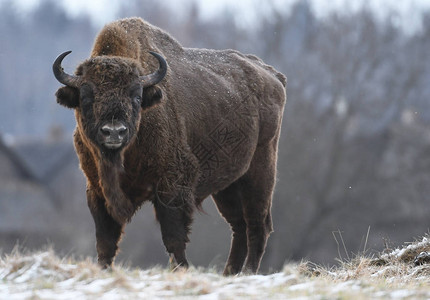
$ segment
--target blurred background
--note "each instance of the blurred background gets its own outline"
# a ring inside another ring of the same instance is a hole
[[[17,243],[31,249],[50,244],[60,253],[96,257],[94,225],[85,200],[85,184],[72,143],[72,134],[75,124],[73,112],[57,105],[54,94],[59,85],[51,71],[52,61],[63,51],[74,50],[64,63],[65,69],[72,73],[77,64],[89,56],[95,35],[105,23],[125,16],[139,16],[169,32],[185,47],[230,48],[257,55],[288,76],[288,96],[279,148],[278,181],[273,201],[273,217],[275,232],[271,235],[262,265],[262,272],[280,270],[286,261],[306,259],[331,266],[337,258],[347,258],[364,251],[369,254],[418,238],[428,231],[430,212],[430,59],[430,3],[426,1],[371,0],[367,1],[282,1],[244,0],[228,1],[198,1],[148,0],[114,1],[0,0],[0,250],[7,254]],[[204,205],[205,213],[197,213],[187,254],[195,266],[223,268],[230,245],[230,231],[209,198]],[[134,266],[167,265],[167,259],[151,206],[147,203],[128,226],[118,260]]]

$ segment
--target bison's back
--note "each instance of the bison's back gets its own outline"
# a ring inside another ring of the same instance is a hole
[[[196,118],[204,124],[205,132],[213,130],[213,123],[218,123],[226,119],[233,120],[235,125],[251,139],[259,142],[277,133],[286,99],[286,93],[285,89],[286,79],[284,75],[278,72],[272,67],[263,63],[260,59],[252,55],[246,55],[234,50],[226,50],[186,49],[185,55],[180,61],[177,70],[175,67],[176,61],[171,61],[173,76],[186,94],[178,97],[177,102],[184,101],[185,115],[189,113],[189,117],[184,119],[196,121]]]

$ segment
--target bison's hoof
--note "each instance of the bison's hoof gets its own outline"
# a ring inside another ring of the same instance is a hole
[[[229,265],[227,266],[226,266],[223,272],[223,276],[234,276],[239,274],[240,273],[240,269],[238,268],[236,268],[230,265]]]
[[[100,259],[98,261],[98,265],[104,270],[111,271],[112,269],[112,261],[110,260],[111,261]]]
[[[185,260],[180,263],[177,263],[175,257],[174,259],[174,255],[173,254],[169,256],[169,262],[170,270],[173,272],[175,272],[188,269],[189,267],[189,265],[187,261]]]

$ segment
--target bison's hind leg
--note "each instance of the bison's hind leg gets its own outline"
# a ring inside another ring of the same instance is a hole
[[[246,224],[247,244],[247,255],[243,272],[254,274],[258,272],[261,260],[265,250],[268,237],[273,230],[271,214],[271,205],[276,176],[277,144],[277,139],[274,139],[265,145],[261,145],[257,148],[247,173],[240,178],[241,186],[243,216]]]
[[[241,272],[247,253],[247,247],[246,224],[243,216],[240,181],[237,181],[224,190],[216,194],[212,195],[219,211],[230,225],[232,230],[232,237],[230,253],[224,270],[224,276],[237,274]]]
[[[261,259],[263,255],[268,237],[272,229],[271,211],[270,213],[273,184],[269,184],[274,178],[274,173],[271,180],[260,179],[264,182],[270,185],[266,188],[258,182],[258,178],[253,176],[249,172],[224,190],[218,193],[213,195],[216,204],[218,209],[222,215],[230,225],[232,232],[232,238],[229,256],[224,271],[223,275],[234,275],[240,273],[245,262],[244,273],[255,273],[258,271]]]
[[[230,253],[224,271],[224,275],[233,275],[241,272],[244,264],[244,273],[257,273],[263,256],[268,238],[273,229],[271,215],[271,204],[276,175],[277,140],[275,139],[265,145],[261,145],[257,148],[249,168],[247,172],[239,179],[224,190],[218,193],[213,195],[214,199],[219,211],[230,225],[233,232]]]

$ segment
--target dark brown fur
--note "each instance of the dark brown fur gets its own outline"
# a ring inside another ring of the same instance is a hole
[[[284,105],[286,100],[285,77],[256,57],[231,50],[220,51],[184,48],[166,33],[138,18],[118,20],[106,26],[98,35],[90,58],[79,66],[76,73],[86,80],[81,88],[62,87],[57,92],[57,101],[61,104],[75,109],[77,124],[74,139],[81,166],[87,178],[87,198],[89,207],[95,222],[98,258],[101,265],[110,266],[115,256],[124,226],[145,200],[154,204],[157,219],[160,223],[163,241],[168,253],[174,256],[177,264],[187,266],[185,251],[193,213],[205,198],[212,195],[221,214],[231,226],[233,233],[231,251],[223,274],[236,274],[242,270],[253,273],[257,272],[272,226],[270,209],[276,174],[277,148]],[[95,131],[100,121],[121,119],[130,126],[130,138],[126,147],[118,151],[106,151],[98,144]],[[169,66],[165,79],[158,84],[142,90],[142,102],[140,107],[131,101],[129,95],[138,77],[156,69],[158,64],[148,51],[157,52],[164,56]]]

